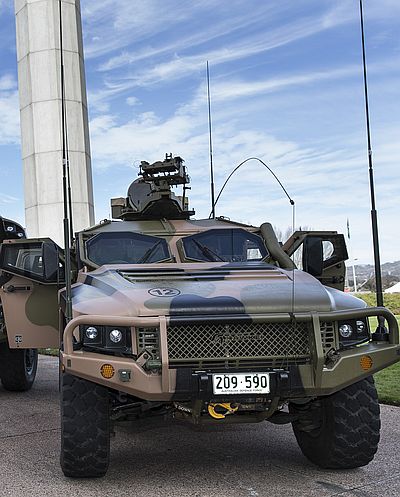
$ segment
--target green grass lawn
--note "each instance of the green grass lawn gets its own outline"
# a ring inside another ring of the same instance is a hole
[[[374,375],[375,383],[377,388],[379,399],[381,403],[393,405],[400,406],[400,362],[399,362],[381,371]]]
[[[400,294],[389,294],[383,293],[384,306],[386,307],[393,313],[396,315],[400,315]],[[372,307],[376,305],[376,297],[374,293],[370,292],[366,292],[364,293],[359,293],[355,294],[355,296],[365,301],[367,305]]]
[[[386,404],[400,406],[400,362],[399,362],[381,371],[374,375],[375,382],[377,389],[380,402]],[[377,318],[370,318],[370,323],[371,331],[374,331],[377,324]],[[400,327],[400,316],[396,316],[398,322]]]

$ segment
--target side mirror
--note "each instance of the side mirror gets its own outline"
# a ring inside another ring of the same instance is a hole
[[[59,254],[60,250],[58,246],[48,238],[44,240],[18,240],[5,242],[0,244],[0,270],[6,273],[24,277],[42,283],[55,283],[64,281],[64,269],[60,262]]]
[[[302,258],[303,262],[303,270],[316,277],[321,276],[323,271],[323,247],[322,238],[314,236],[309,236],[304,239],[303,245],[303,254]]]

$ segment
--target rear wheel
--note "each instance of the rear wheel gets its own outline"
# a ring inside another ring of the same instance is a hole
[[[329,396],[319,398],[303,406],[290,404],[290,412],[298,417],[292,424],[295,435],[300,448],[305,456],[313,463],[323,468],[338,469],[346,469],[364,466],[372,460],[377,450],[380,436],[380,411],[377,393],[372,376],[371,376]]]
[[[0,343],[0,377],[2,385],[6,390],[13,391],[26,391],[32,388],[36,375],[38,359],[38,353],[36,349],[9,349],[7,342]]]
[[[109,400],[108,390],[104,387],[80,378],[64,373],[61,379],[61,452],[60,463],[65,476],[79,478],[101,477],[105,475],[109,466],[110,450],[110,433]]]

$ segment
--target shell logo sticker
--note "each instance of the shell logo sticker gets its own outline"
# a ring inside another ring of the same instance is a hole
[[[163,288],[159,287],[161,288],[153,288],[149,290],[148,291],[149,294],[156,297],[173,297],[181,294],[180,290],[179,290],[175,288]]]

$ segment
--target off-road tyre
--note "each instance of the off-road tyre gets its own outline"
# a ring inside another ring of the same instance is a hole
[[[61,451],[60,462],[62,470],[65,476],[75,478],[92,478],[104,476],[108,470],[110,455],[110,431],[109,396],[106,388],[89,381],[67,374],[63,373],[61,380]]]
[[[303,406],[289,404],[290,412],[298,417],[292,424],[294,433],[300,448],[304,455],[313,463],[323,468],[332,469],[348,469],[364,466],[372,460],[377,450],[380,436],[380,410],[377,393],[372,376],[347,387],[329,396],[319,398]]]
[[[0,345],[0,377],[2,385],[6,390],[19,392],[31,390],[36,376],[38,360],[38,353],[36,349],[9,349],[7,342],[2,342]]]

